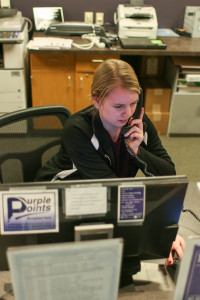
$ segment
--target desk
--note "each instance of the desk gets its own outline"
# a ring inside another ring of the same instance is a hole
[[[111,48],[107,48],[101,49],[95,46],[88,50],[81,50],[73,46],[71,49],[61,50],[56,49],[34,50],[29,50],[30,58],[30,62],[32,106],[50,105],[59,104],[66,105],[72,113],[80,110],[91,104],[90,93],[90,89],[94,72],[100,62],[108,58],[121,58],[132,64],[136,71],[137,75],[144,75],[141,61],[143,56],[159,59],[159,61],[154,63],[154,66],[158,65],[158,67],[161,71],[159,75],[164,77],[164,72],[165,58],[171,56],[185,56],[198,59],[200,60],[200,39],[194,39],[187,37],[162,37],[163,41],[167,44],[167,48],[162,50],[156,49],[122,49],[119,43]],[[76,44],[84,44],[89,41],[77,37],[63,37],[66,38],[72,38]],[[35,33],[33,37],[44,37],[44,33]]]
[[[40,52],[45,53],[58,53],[62,54],[66,53],[81,54],[108,54],[129,55],[140,55],[144,56],[145,55],[152,56],[156,55],[163,56],[200,56],[200,38],[180,37],[160,37],[167,46],[167,48],[162,50],[156,49],[122,49],[119,43],[117,45],[113,45],[112,49],[105,48],[101,49],[95,46],[88,50],[81,50],[73,46],[71,49],[61,50],[30,50],[30,53],[36,53]],[[73,39],[75,43],[82,44],[88,43],[88,40],[84,40],[77,36],[73,37],[66,37],[62,36],[62,38],[68,38]],[[38,33],[34,33],[33,37],[40,37],[49,36],[41,32],[36,32]]]

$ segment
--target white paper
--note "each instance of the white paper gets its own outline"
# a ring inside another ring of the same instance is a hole
[[[65,191],[65,207],[66,211],[65,212],[66,216],[80,215],[101,214],[105,214],[107,211],[107,188],[105,187],[91,187],[87,186],[89,187],[84,187],[66,188]]]
[[[8,251],[8,257],[11,270],[11,274],[14,290],[16,300],[53,300],[57,299],[62,300],[117,300],[119,278],[123,244],[122,239],[108,239],[103,240],[75,243],[70,243],[49,245],[26,247],[10,248]]]

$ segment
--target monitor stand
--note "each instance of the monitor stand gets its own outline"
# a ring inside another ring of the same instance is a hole
[[[132,276],[137,273],[140,272],[141,268],[140,262],[139,258],[131,257],[127,257],[123,258],[121,271],[120,284],[120,288],[124,287],[128,285],[133,285],[134,283]]]

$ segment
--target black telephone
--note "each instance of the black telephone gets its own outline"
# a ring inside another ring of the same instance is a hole
[[[141,111],[143,103],[143,92],[141,88],[140,91],[140,92],[138,101],[136,109],[134,113],[131,118],[136,119],[138,119],[141,113]],[[124,126],[121,130],[121,134],[124,136],[129,130],[132,126]]]
[[[153,174],[148,171],[147,170],[147,166],[146,162],[142,161],[133,151],[133,156],[135,157],[136,163],[145,175],[149,177],[150,176],[154,176]],[[139,118],[141,111],[143,103],[143,93],[141,88],[140,91],[139,98],[136,109],[134,113],[131,118],[135,119]],[[123,137],[128,131],[129,131],[132,126],[125,126],[121,129],[121,133]],[[143,121],[143,131],[145,131],[146,125],[145,121],[144,123]],[[129,137],[124,137],[125,139]]]

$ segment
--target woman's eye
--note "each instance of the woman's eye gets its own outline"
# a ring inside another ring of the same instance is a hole
[[[123,107],[120,105],[116,105],[118,106],[113,106],[117,109],[119,109]]]
[[[131,106],[133,106],[137,105],[137,102],[133,102],[135,103],[131,103]]]

